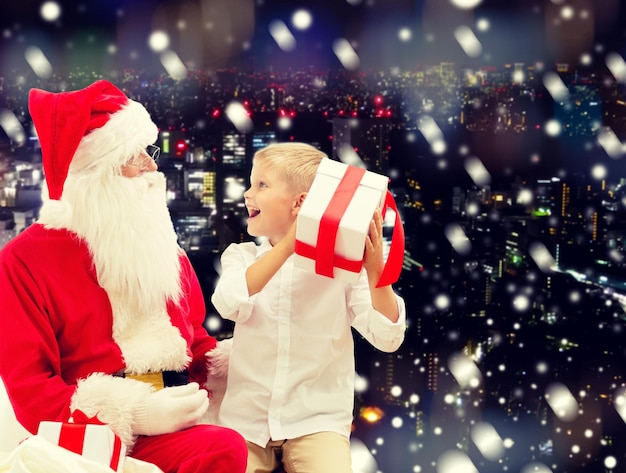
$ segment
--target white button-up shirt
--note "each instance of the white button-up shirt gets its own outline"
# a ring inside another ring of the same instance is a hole
[[[219,411],[218,422],[239,431],[247,440],[264,447],[268,441],[294,438],[321,431],[333,431],[349,437],[354,403],[355,360],[352,327],[380,351],[392,352],[398,349],[404,339],[406,323],[404,299],[396,295],[400,318],[395,324],[373,308],[365,271],[355,285],[322,276],[294,267],[292,254],[261,292],[249,297],[245,274],[248,267],[272,247],[267,241],[259,246],[252,242],[230,245],[221,257],[222,272],[211,300],[221,316],[235,322],[232,351],[230,357],[227,389]]]

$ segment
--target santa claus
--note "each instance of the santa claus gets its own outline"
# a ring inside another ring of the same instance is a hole
[[[208,405],[208,354],[217,343],[204,329],[205,308],[203,295],[192,266],[179,245],[165,201],[165,178],[156,168],[154,149],[146,150],[157,139],[158,131],[145,108],[103,79],[82,90],[54,93],[33,88],[29,96],[29,110],[40,141],[46,184],[39,219],[5,246],[0,255],[0,373],[20,423],[34,434],[42,420],[67,421],[76,409],[107,424],[125,442],[132,457],[153,463],[166,472],[245,472],[247,449],[241,435],[228,428],[200,423]],[[168,386],[168,378],[176,378],[178,386]]]

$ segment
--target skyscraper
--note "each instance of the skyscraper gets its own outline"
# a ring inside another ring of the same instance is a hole
[[[390,135],[393,125],[390,119],[382,117],[366,119],[335,117],[332,119],[333,131],[333,148],[332,153],[334,158],[341,158],[344,147],[349,146],[358,154],[368,170],[387,175],[389,171]]]

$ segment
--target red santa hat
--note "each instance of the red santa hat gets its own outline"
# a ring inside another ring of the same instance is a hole
[[[158,138],[158,129],[143,106],[127,97],[121,90],[106,80],[99,80],[84,89],[66,92],[53,93],[38,89],[32,89],[29,94],[29,109],[41,146],[43,166],[50,200],[61,200],[64,183],[71,168],[83,169],[88,166],[92,168],[110,168],[122,165],[130,159],[140,150],[153,143]]]

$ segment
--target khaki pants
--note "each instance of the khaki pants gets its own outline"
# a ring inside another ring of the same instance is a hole
[[[352,473],[349,439],[337,433],[331,432],[322,432],[287,440],[274,441],[270,440],[265,448],[252,443],[248,441],[248,461],[246,473],[272,473],[282,465],[286,473]]]

